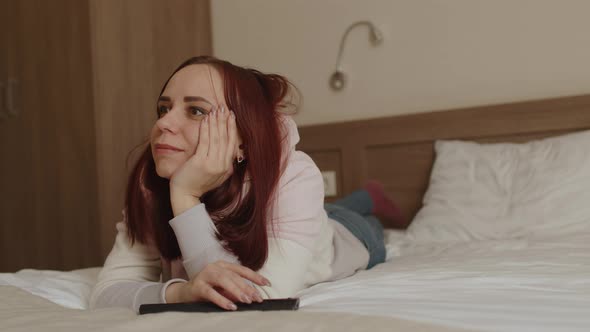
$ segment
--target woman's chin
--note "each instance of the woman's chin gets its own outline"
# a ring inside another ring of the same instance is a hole
[[[159,177],[169,179],[170,179],[176,168],[172,166],[174,165],[170,165],[166,163],[160,163],[163,165],[158,164],[157,166],[156,164],[156,172]]]

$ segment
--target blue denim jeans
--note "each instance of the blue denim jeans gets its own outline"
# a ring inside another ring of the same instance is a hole
[[[359,190],[333,203],[326,203],[324,206],[329,218],[338,222],[350,231],[367,249],[369,253],[369,262],[366,269],[369,269],[376,265],[385,261],[386,253],[384,241],[383,228],[379,220],[371,214],[373,207],[373,203],[368,193],[363,190]]]

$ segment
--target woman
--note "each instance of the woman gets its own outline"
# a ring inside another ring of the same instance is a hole
[[[201,56],[189,59],[178,67],[164,85],[157,103],[157,120],[151,132],[150,143],[135,166],[128,182],[124,220],[116,225],[118,232],[113,249],[107,258],[91,296],[90,307],[123,306],[137,310],[140,304],[200,301],[210,301],[227,310],[236,310],[236,302],[249,303],[267,298],[286,298],[313,284],[345,277],[384,261],[385,252],[381,225],[371,214],[400,219],[397,212],[378,184],[374,183],[335,204],[323,206],[323,182],[319,170],[309,157],[294,148],[299,139],[294,121],[282,111],[291,105],[286,101],[293,91],[291,84],[283,77],[239,67],[212,57]]]

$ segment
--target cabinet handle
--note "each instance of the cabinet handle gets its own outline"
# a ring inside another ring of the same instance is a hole
[[[15,93],[17,89],[18,81],[14,79],[8,79],[6,86],[6,107],[8,111],[8,115],[15,117],[19,115],[20,111],[18,109],[15,104]]]
[[[1,120],[7,117],[7,94],[6,83],[0,81],[0,120]]]

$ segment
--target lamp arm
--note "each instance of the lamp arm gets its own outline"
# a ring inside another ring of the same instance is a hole
[[[363,20],[365,21],[359,21],[355,22],[348,27],[345,31],[342,37],[340,44],[335,67],[337,71],[341,71],[341,62],[344,50],[344,48],[347,37],[351,30],[352,30],[358,26],[363,26],[361,25],[368,26],[371,40],[375,45],[381,42],[382,38],[381,34],[374,24],[369,21]]]

